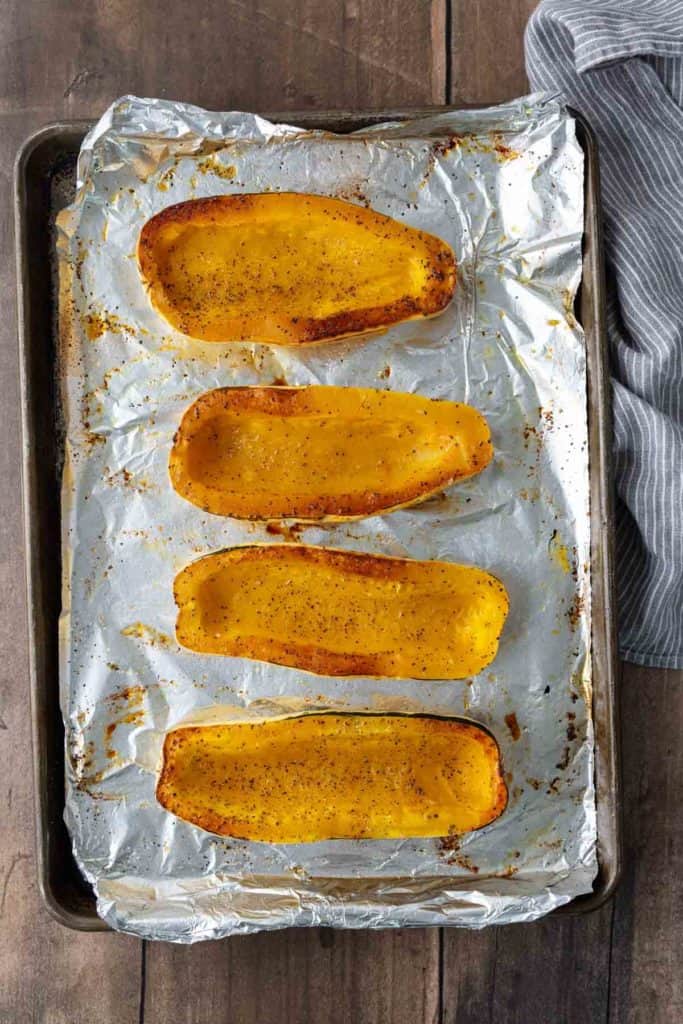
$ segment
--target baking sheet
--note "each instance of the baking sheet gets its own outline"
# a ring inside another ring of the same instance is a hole
[[[272,126],[248,114],[216,115],[177,104],[126,97],[113,106],[85,142],[78,169],[82,185],[75,205],[60,217],[62,270],[62,374],[68,427],[64,496],[65,593],[61,635],[62,695],[68,736],[67,820],[78,862],[96,888],[99,910],[112,925],[148,936],[186,941],[263,927],[318,923],[360,927],[453,922],[472,925],[533,918],[589,889],[596,870],[592,729],[585,697],[589,692],[588,536],[584,344],[571,312],[581,261],[583,163],[572,120],[548,97],[342,137]],[[280,847],[218,839],[168,816],[153,800],[162,731],[218,703],[227,715],[341,707],[463,713],[491,728],[501,745],[510,793],[509,808],[498,822],[478,833],[448,841],[346,842]],[[369,205],[446,238],[461,262],[460,288],[449,311],[435,320],[393,328],[383,336],[296,351],[254,345],[218,346],[187,341],[167,327],[150,309],[137,275],[134,253],[138,229],[153,212],[186,197],[269,188],[322,192]],[[192,558],[226,544],[292,540],[392,554],[475,562],[502,577],[511,595],[511,612],[497,659],[488,671],[465,683],[327,679],[284,668],[184,653],[173,642],[172,576]],[[469,401],[486,413],[497,455],[485,473],[416,508],[333,528],[262,527],[207,517],[172,493],[165,474],[170,440],[185,407],[208,386],[281,382],[363,384]]]

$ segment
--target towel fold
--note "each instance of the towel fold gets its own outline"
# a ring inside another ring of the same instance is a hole
[[[525,38],[527,71],[533,89],[560,91],[568,104],[584,114],[599,141],[607,278],[607,323],[613,379],[615,469],[617,490],[616,559],[621,657],[646,666],[683,668],[683,2],[660,0],[543,0],[528,24]]]

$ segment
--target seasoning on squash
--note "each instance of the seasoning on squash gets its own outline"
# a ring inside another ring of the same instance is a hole
[[[143,226],[138,243],[138,265],[153,306],[174,328],[193,338],[210,342],[250,341],[289,345],[336,339],[382,329],[401,322],[439,314],[451,301],[456,281],[456,262],[451,248],[441,239],[366,208],[334,198],[300,193],[269,193],[219,196],[186,201],[163,209]]]
[[[480,568],[435,561],[420,561],[303,545],[267,544],[226,549],[194,561],[176,576],[174,590],[178,611],[176,634],[179,644],[197,652],[243,657],[294,667],[327,676],[377,676],[422,679],[460,679],[476,674],[494,659],[509,604],[503,583]]]
[[[482,727],[458,719],[423,715],[322,713],[226,724],[177,728],[166,735],[156,799],[171,813],[210,832],[237,838],[276,843],[299,843],[335,839],[379,839],[440,836],[479,829],[496,819],[504,810],[508,799],[496,740]]]
[[[493,457],[489,429],[484,416],[468,405],[394,392],[348,387],[311,386],[298,388],[278,387],[224,387],[202,394],[185,413],[173,444],[169,465],[171,481],[178,494],[208,512],[245,519],[345,519],[393,509],[418,501],[458,480],[480,472]]]

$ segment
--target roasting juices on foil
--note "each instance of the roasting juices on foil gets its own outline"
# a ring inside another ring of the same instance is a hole
[[[183,942],[290,925],[377,927],[452,923],[471,926],[534,919],[589,889],[596,872],[590,673],[589,541],[585,353],[582,333],[570,311],[581,272],[583,160],[571,117],[550,97],[536,96],[490,110],[452,113],[340,135],[272,124],[251,114],[215,114],[182,104],[126,97],[114,103],[82,144],[77,200],[59,216],[61,350],[59,370],[66,433],[63,487],[64,602],[60,633],[62,702],[67,732],[66,816],[77,861],[96,891],[99,912],[112,926],[138,935]]]

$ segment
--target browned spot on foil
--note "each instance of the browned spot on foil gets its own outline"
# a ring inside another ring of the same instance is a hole
[[[147,691],[145,687],[141,685],[134,685],[122,688],[105,698],[108,703],[115,704],[126,704],[132,707],[139,707],[143,702]]]
[[[515,712],[512,712],[504,716],[505,723],[508,728],[514,742],[520,739],[521,732]]]
[[[479,867],[474,864],[469,857],[459,852],[461,844],[460,836],[456,834],[450,834],[439,839],[439,855],[449,864],[455,864],[476,874],[479,872]]]
[[[106,444],[106,436],[90,431],[86,426],[86,430],[83,436],[83,440],[85,445],[92,450],[98,445],[102,445]]]
[[[197,163],[197,168],[200,173],[205,174],[209,173],[225,180],[231,180],[235,178],[237,173],[237,169],[233,164],[227,165],[223,164],[215,155],[211,155],[202,160]]]
[[[562,758],[556,765],[556,768],[563,771],[566,770],[569,764],[571,756],[571,749],[569,746],[565,746]]]
[[[531,442],[539,442],[539,436],[536,427],[530,424],[525,424],[523,428],[524,447],[529,449]]]
[[[360,184],[357,183],[348,187],[340,189],[335,192],[336,197],[347,201],[356,202],[366,207],[370,207],[370,203]]]
[[[115,314],[104,311],[100,312],[91,312],[83,315],[83,324],[86,335],[90,341],[94,341],[98,339],[106,333],[120,334],[125,333],[132,334],[136,333],[136,329],[132,326],[124,322]],[[141,329],[140,333],[148,333]]]
[[[503,141],[503,136],[499,133],[492,133],[491,137],[493,149],[497,156],[500,162],[517,159],[521,155],[519,151],[515,150],[508,146]]]
[[[575,631],[581,619],[584,608],[584,597],[578,590],[574,595],[570,606],[567,611],[567,615],[571,630]]]
[[[70,746],[68,757],[74,774],[79,781],[83,778],[86,772],[92,765],[94,757],[94,743],[91,740],[84,745],[83,750],[77,750]]]
[[[439,843],[439,851],[443,853],[451,853],[456,852],[460,849],[461,843],[460,836],[456,834],[452,834],[440,838]]]
[[[141,708],[140,710],[132,711],[110,722],[106,725],[104,730],[105,754],[107,758],[111,759],[119,756],[117,751],[111,746],[113,736],[117,728],[122,725],[129,724],[140,724],[144,722],[145,718],[145,712]],[[122,710],[120,707],[114,710]]]
[[[141,622],[136,622],[120,631],[123,636],[136,638],[152,645],[164,648],[168,648],[174,646],[174,641],[172,637],[156,629]]]
[[[126,488],[130,490],[142,493],[152,490],[153,486],[148,480],[136,476],[125,467],[110,474],[106,468],[105,471],[104,482],[109,486],[114,486]]]
[[[463,135],[454,133],[444,139],[438,140],[432,145],[432,152],[434,156],[445,157],[454,149],[460,145],[464,141],[469,140],[474,142],[474,136]]]
[[[307,529],[307,525],[298,523],[290,525],[280,522],[268,522],[266,525],[266,532],[272,535],[280,536],[287,542],[298,543],[302,532]]]
[[[75,275],[82,289],[83,287],[82,272],[84,263],[86,258],[87,252],[82,240],[78,241],[73,268]]]
[[[568,289],[564,289],[562,292],[562,300],[565,317],[566,322],[570,328],[576,327],[576,319],[573,312],[574,304],[574,294]]]
[[[447,862],[450,864],[456,864],[464,869],[476,874],[479,873],[479,867],[467,856],[461,853],[449,857]]]
[[[575,722],[576,714],[572,712],[567,712],[568,725],[567,728],[567,739],[571,741],[575,740],[577,736],[577,732]]]

